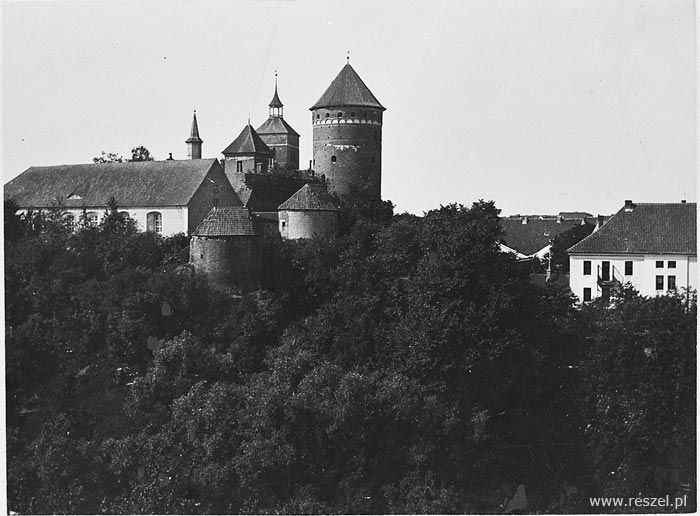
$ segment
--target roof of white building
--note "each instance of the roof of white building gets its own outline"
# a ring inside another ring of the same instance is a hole
[[[570,248],[568,252],[572,254],[678,254],[697,255],[697,242],[696,203],[641,203],[637,204],[627,201],[624,207],[608,220],[601,228]]]

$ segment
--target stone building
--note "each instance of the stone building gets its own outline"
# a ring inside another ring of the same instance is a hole
[[[324,238],[336,236],[338,228],[338,207],[336,203],[323,186],[307,184],[278,207],[279,219],[279,233],[284,238],[290,239],[313,238]]]
[[[248,123],[234,141],[222,151],[225,159],[224,168],[226,175],[234,189],[238,189],[245,186],[245,173],[257,173],[262,174],[267,173],[268,169],[271,165],[274,155],[272,151],[265,143],[253,128],[248,120]]]
[[[382,124],[384,108],[379,102],[348,62],[319,99],[310,109],[312,113],[313,141],[313,167],[317,174],[324,176],[328,180],[330,192],[337,194],[342,200],[354,193],[360,193],[374,199],[381,199]]]
[[[247,208],[240,206],[213,207],[206,217],[193,233],[190,242],[190,261],[196,273],[204,275],[214,284],[249,291],[259,287],[262,273],[262,244],[260,236],[254,230],[252,218]]]
[[[275,89],[273,98],[269,105],[269,117],[256,131],[260,138],[269,148],[273,152],[274,165],[289,170],[299,170],[299,134],[283,119],[283,105],[279,97],[277,87],[277,81],[275,77]]]

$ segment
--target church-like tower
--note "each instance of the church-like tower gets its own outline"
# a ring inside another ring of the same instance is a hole
[[[383,107],[351,66],[347,63],[320,98],[310,109],[312,113],[313,141],[313,168],[317,175],[324,175],[329,183],[329,190],[343,199],[354,193],[360,193],[374,199],[381,199],[381,152]]]
[[[202,159],[202,146],[203,140],[200,138],[199,133],[196,115],[196,109],[193,114],[193,118],[190,137],[186,141],[187,146],[188,150],[188,159]]]
[[[299,170],[299,134],[283,119],[283,105],[279,97],[277,87],[277,76],[275,73],[275,88],[274,95],[269,105],[269,118],[258,128],[256,132],[273,153],[275,165],[291,170]]]

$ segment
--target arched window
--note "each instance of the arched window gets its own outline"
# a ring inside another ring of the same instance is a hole
[[[87,212],[86,215],[86,222],[88,227],[96,227],[98,224],[98,214],[95,212]]]
[[[349,116],[354,118],[355,116],[355,112],[351,112],[350,114],[351,115]]]
[[[331,116],[329,115],[331,114],[327,112],[325,115],[327,117]]]
[[[316,117],[316,119],[320,119],[320,114],[317,114]]]
[[[67,229],[72,232],[75,228],[75,217],[73,213],[66,213],[64,217],[64,222],[66,226]]]
[[[150,231],[158,233],[162,233],[162,214],[159,212],[149,212],[147,215],[147,231]]]
[[[119,212],[120,217],[121,215],[122,220],[129,220],[130,217],[128,211],[123,211]]]
[[[337,159],[336,156],[331,156],[331,161],[332,163],[336,163]]]
[[[338,112],[337,114],[337,118],[341,118],[343,117],[343,113],[342,112]]]

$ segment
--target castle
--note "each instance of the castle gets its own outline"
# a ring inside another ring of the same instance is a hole
[[[178,233],[191,235],[190,260],[195,270],[209,276],[213,281],[245,289],[254,288],[259,282],[261,262],[261,234],[277,233],[284,238],[294,239],[333,236],[338,230],[338,207],[357,194],[373,200],[381,200],[381,154],[383,107],[351,66],[349,59],[311,109],[313,159],[308,170],[299,170],[299,135],[284,118],[276,78],[268,119],[256,129],[248,122],[240,133],[222,152],[223,159],[203,159],[202,143],[195,111],[187,144],[187,159],[117,163],[104,163],[31,167],[5,185],[5,198],[13,198],[23,212],[48,210],[60,205],[68,225],[83,224],[96,225],[110,198],[115,198],[121,214],[136,221],[141,228],[168,236]]]

